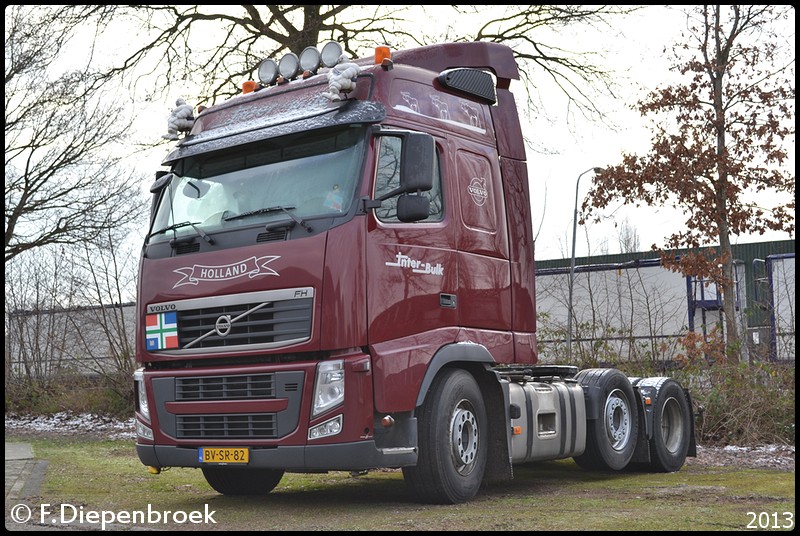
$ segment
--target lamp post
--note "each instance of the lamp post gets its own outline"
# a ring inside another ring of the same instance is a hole
[[[568,355],[568,362],[571,362],[572,354],[572,328],[573,306],[573,285],[575,265],[576,232],[577,228],[578,198],[579,184],[582,176],[593,171],[596,175],[604,170],[599,167],[594,167],[588,169],[580,174],[576,182],[576,189],[573,222],[571,262],[568,283],[569,287],[568,304],[568,331],[567,335]]]

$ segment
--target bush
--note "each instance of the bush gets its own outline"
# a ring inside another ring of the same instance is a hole
[[[63,369],[57,376],[46,382],[24,381],[20,379],[6,381],[6,391],[5,406],[6,412],[29,414],[50,414],[59,412],[88,413],[113,417],[127,418],[133,415],[133,382],[131,377],[87,376]]]
[[[696,426],[698,441],[705,444],[722,444],[745,445],[780,443],[793,444],[795,440],[795,366],[767,363],[744,363],[718,362],[704,368],[690,367],[681,370],[678,375],[682,384],[689,388],[695,407],[701,410]]]

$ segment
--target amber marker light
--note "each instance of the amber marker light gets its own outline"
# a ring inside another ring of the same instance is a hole
[[[391,49],[387,46],[376,46],[375,49],[375,64],[378,65],[382,64],[384,60],[391,60]]]
[[[391,415],[386,415],[381,419],[381,423],[384,428],[388,428],[392,426],[393,425],[395,421]]]
[[[249,80],[242,83],[242,92],[243,94],[247,94],[255,91],[256,86],[256,82],[254,81]]]

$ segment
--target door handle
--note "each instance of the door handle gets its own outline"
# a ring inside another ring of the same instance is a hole
[[[450,294],[440,293],[440,306],[444,308],[451,308],[456,309],[456,295]]]

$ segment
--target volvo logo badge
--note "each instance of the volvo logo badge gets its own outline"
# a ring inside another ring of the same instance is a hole
[[[232,326],[231,319],[230,315],[221,315],[216,321],[215,326],[215,330],[218,336],[223,337],[227,336],[230,332]]]

